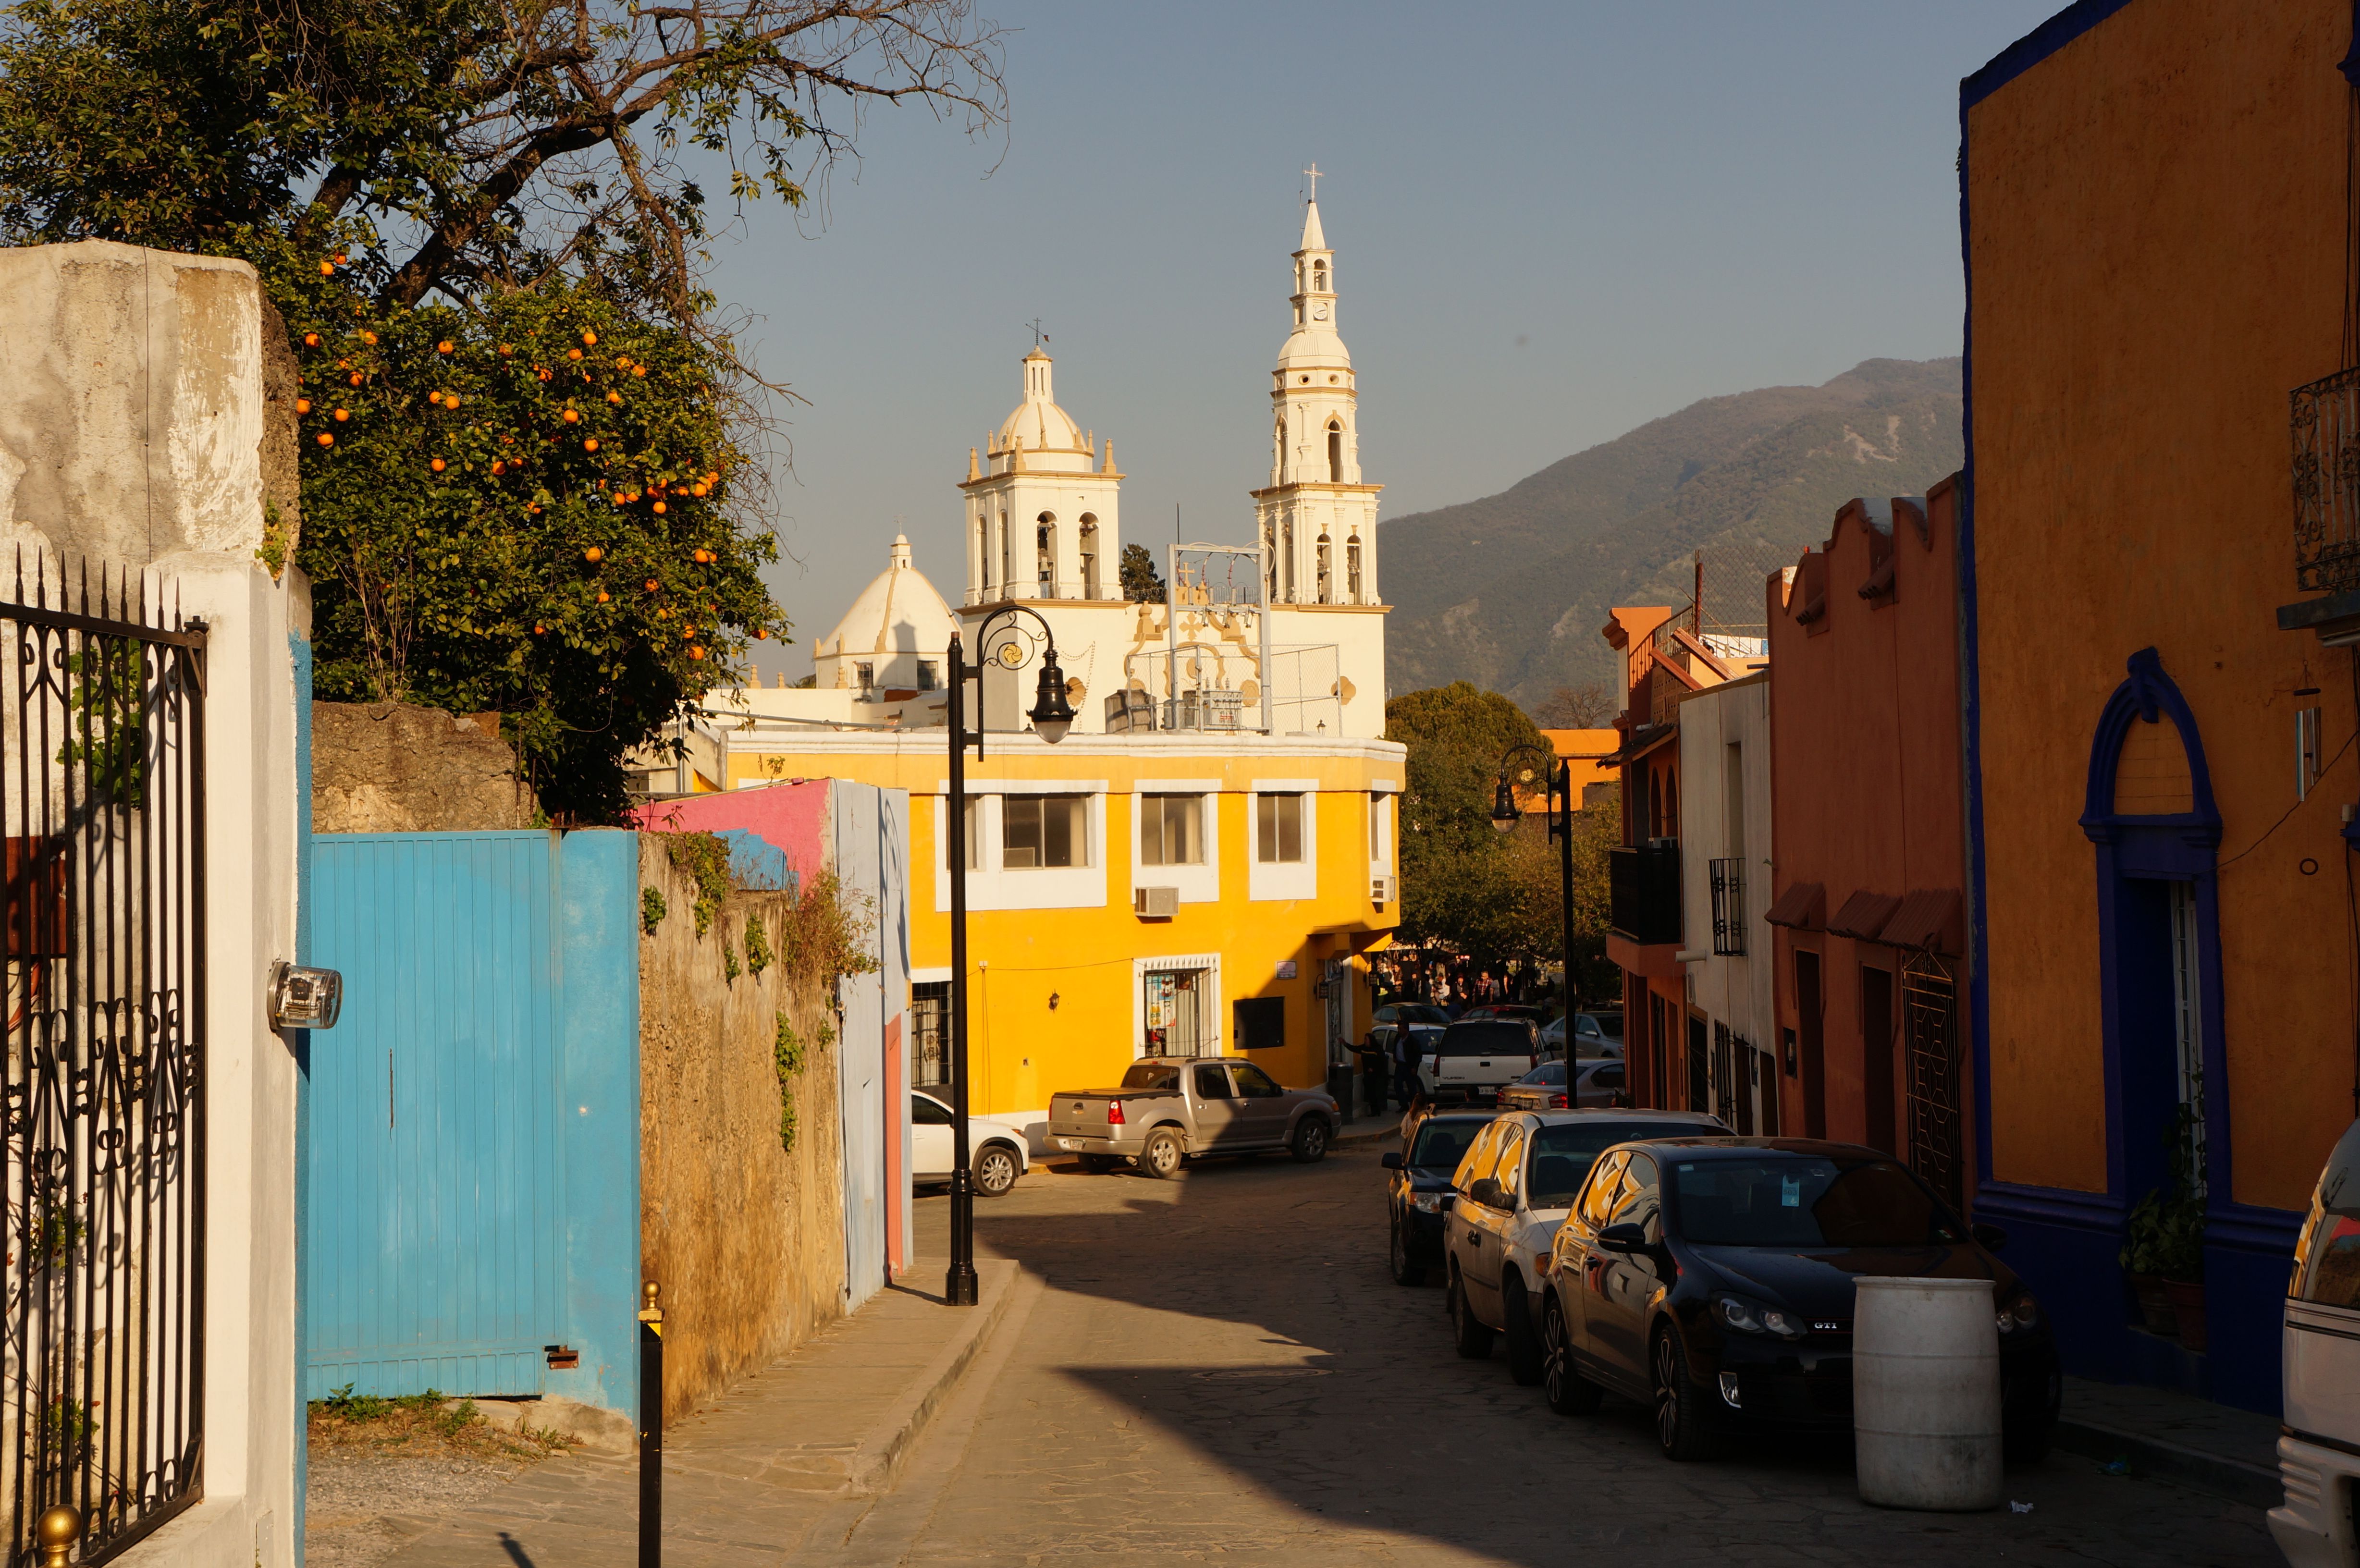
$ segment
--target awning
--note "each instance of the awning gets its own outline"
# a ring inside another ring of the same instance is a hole
[[[1850,896],[1827,927],[1831,933],[1868,941],[1882,941],[1885,927],[1903,903],[1900,898],[1861,890]]]
[[[1776,898],[1764,918],[1768,923],[1800,930],[1820,930],[1824,923],[1825,898],[1823,886],[1819,883],[1791,883]]]
[[[1956,889],[1912,889],[1902,900],[1898,910],[1886,920],[1881,940],[1887,944],[1956,957],[1962,956],[1961,896]]]

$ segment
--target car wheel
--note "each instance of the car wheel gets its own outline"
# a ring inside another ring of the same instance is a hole
[[[1519,1278],[1512,1271],[1503,1271],[1502,1285],[1503,1302],[1503,1322],[1508,1364],[1513,1379],[1519,1385],[1530,1387],[1540,1382],[1544,1372],[1543,1350],[1531,1321],[1527,1294]]]
[[[1150,1133],[1138,1158],[1138,1168],[1144,1174],[1160,1179],[1170,1179],[1179,1172],[1184,1162],[1185,1149],[1177,1134],[1170,1128],[1159,1128]]]
[[[975,1156],[974,1179],[977,1192],[983,1196],[995,1197],[1005,1195],[1016,1183],[1021,1172],[1016,1154],[1004,1144],[991,1143],[987,1145]]]
[[[1701,1393],[1691,1378],[1685,1348],[1676,1332],[1666,1327],[1656,1335],[1654,1358],[1656,1436],[1665,1457],[1677,1462],[1691,1462],[1710,1457],[1712,1439],[1704,1423]]]
[[[1543,1388],[1550,1408],[1561,1415],[1590,1414],[1595,1412],[1601,1402],[1601,1389],[1577,1373],[1571,1353],[1570,1337],[1562,1309],[1554,1289],[1545,1297],[1543,1314]]]
[[[1112,1171],[1118,1162],[1116,1157],[1101,1154],[1084,1154],[1079,1157],[1080,1167],[1086,1173],[1103,1174]]]
[[[1315,1163],[1324,1159],[1328,1148],[1328,1133],[1325,1119],[1317,1115],[1306,1116],[1297,1125],[1290,1140],[1290,1151],[1296,1163]]]
[[[2044,1417],[2005,1423],[2003,1431],[2004,1461],[2010,1465],[2038,1465],[2045,1460],[2052,1444],[2055,1429],[2054,1418]]]
[[[1409,1258],[1404,1233],[1400,1220],[1397,1216],[1390,1225],[1390,1261],[1392,1276],[1398,1285],[1408,1287],[1423,1283],[1425,1272],[1423,1266]]]
[[[1454,1265],[1449,1272],[1447,1294],[1447,1305],[1453,1329],[1455,1347],[1461,1358],[1482,1359],[1490,1356],[1493,1339],[1493,1332],[1474,1317],[1466,1301],[1460,1271]]]

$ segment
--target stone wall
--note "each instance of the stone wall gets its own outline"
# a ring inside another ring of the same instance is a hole
[[[789,925],[792,894],[731,891],[702,938],[695,929],[696,884],[668,853],[679,834],[642,833],[639,851],[642,887],[655,889],[667,911],[640,944],[641,1245],[643,1278],[659,1283],[665,1319],[667,1417],[695,1410],[736,1379],[761,1368],[840,1314],[846,1267],[836,1049],[820,1043],[833,1033],[834,977],[789,976],[785,962],[773,960],[759,976],[744,967],[748,915],[760,915],[773,944]],[[781,1081],[773,1058],[781,1010],[806,1049],[803,1067],[791,1081],[797,1127],[792,1149],[781,1148]],[[742,968],[727,979],[724,940]]]
[[[497,714],[454,715],[440,710],[402,704],[353,704],[315,702],[312,705],[312,824],[315,833],[525,830],[541,824],[538,802],[530,787],[516,775],[513,753],[499,735]]]

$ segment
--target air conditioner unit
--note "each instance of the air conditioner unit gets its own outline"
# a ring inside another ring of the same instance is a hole
[[[1397,878],[1391,876],[1378,876],[1371,878],[1370,898],[1372,903],[1382,905],[1396,901],[1398,896]]]
[[[1142,919],[1170,919],[1176,916],[1179,900],[1178,889],[1174,887],[1140,887],[1134,888],[1134,913]]]

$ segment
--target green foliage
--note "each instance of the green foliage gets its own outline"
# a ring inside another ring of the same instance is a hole
[[[2168,1183],[2148,1192],[2130,1214],[2119,1261],[2126,1272],[2191,1282],[2202,1279],[2206,1219],[2202,1166],[2195,1156],[2196,1136],[2202,1119],[2202,1103],[2180,1105],[2174,1125],[2164,1132],[2169,1171]]]
[[[1502,756],[1520,742],[1548,749],[1530,718],[1502,695],[1460,682],[1393,698],[1387,704],[1386,737],[1404,744],[1408,750],[1397,835],[1404,940],[1440,941],[1485,963],[1518,956],[1554,957],[1560,950],[1555,855],[1537,820],[1529,817],[1515,834],[1501,835],[1490,822]]]
[[[147,746],[143,698],[145,655],[142,646],[126,640],[99,637],[85,640],[82,651],[66,656],[68,735],[54,758],[60,767],[86,766],[85,789],[95,802],[137,810],[143,804]]]
[[[668,913],[667,903],[661,892],[656,887],[643,887],[641,903],[641,920],[644,933],[650,936],[654,935]]]
[[[741,965],[735,947],[725,938],[722,944],[725,981],[734,982],[741,972]]]
[[[61,1268],[70,1262],[87,1237],[88,1226],[80,1211],[69,1203],[66,1207],[44,1209],[38,1225],[38,1249],[45,1267],[51,1269]]]
[[[696,936],[700,939],[706,933],[730,888],[728,851],[726,842],[713,833],[667,833],[666,840],[667,855],[673,866],[690,877],[696,886],[697,895],[693,909]]]
[[[776,1031],[774,1039],[774,1068],[781,1093],[780,1135],[782,1151],[792,1152],[798,1124],[793,1094],[793,1081],[804,1069],[806,1053],[805,1047],[793,1029],[786,1013],[780,1010],[776,1015]]]
[[[748,913],[744,930],[743,943],[748,966],[758,978],[773,961],[774,956],[769,943],[766,928],[759,913]]]
[[[355,1383],[348,1382],[332,1390],[327,1399],[311,1402],[311,1413],[353,1423],[373,1421],[399,1412],[433,1412],[441,1416],[447,1433],[454,1434],[479,1415],[472,1401],[465,1401],[452,1411],[444,1412],[440,1408],[447,1397],[432,1388],[414,1396],[383,1397],[354,1394]]]
[[[89,1455],[96,1425],[90,1405],[65,1396],[44,1405],[40,1419],[39,1444],[46,1457],[59,1465],[78,1463]]]
[[[609,821],[624,808],[621,756],[653,734],[680,704],[740,678],[748,644],[786,631],[759,573],[777,554],[770,534],[741,530],[732,507],[737,477],[749,461],[731,434],[718,387],[727,367],[672,329],[632,318],[592,288],[553,280],[464,312],[446,307],[376,309],[332,279],[303,278],[300,257],[275,280],[302,366],[303,530],[298,556],[315,583],[315,693],[345,701],[419,701],[454,711],[497,711],[542,799],[577,818]]]
[[[1153,553],[1145,546],[1132,543],[1124,545],[1120,560],[1119,572],[1123,596],[1127,601],[1161,604],[1166,602],[1166,588],[1156,568]]]
[[[800,205],[816,171],[850,143],[822,106],[916,100],[988,125],[999,114],[997,32],[963,0],[716,0],[694,15],[639,5],[575,8],[480,0],[310,0],[300,5],[216,0],[16,0],[0,10],[0,244],[106,239],[249,261],[298,345],[303,381],[302,528],[292,553],[314,580],[316,694],[501,713],[528,779],[561,820],[614,821],[627,806],[620,761],[681,704],[736,678],[745,642],[786,630],[758,574],[773,556],[755,451],[773,428],[770,385],[747,364],[705,288],[705,190],[682,160],[724,165],[733,203],[771,195]],[[267,512],[262,561],[283,571],[290,530]]]
[[[804,882],[791,911],[784,919],[777,941],[777,954],[796,975],[822,981],[832,989],[836,980],[877,971],[880,964],[874,950],[873,910],[853,904],[834,871],[822,871]]]
[[[283,575],[293,531],[288,519],[281,512],[275,500],[265,498],[265,522],[262,544],[255,550],[255,558],[266,565],[275,582]]]

